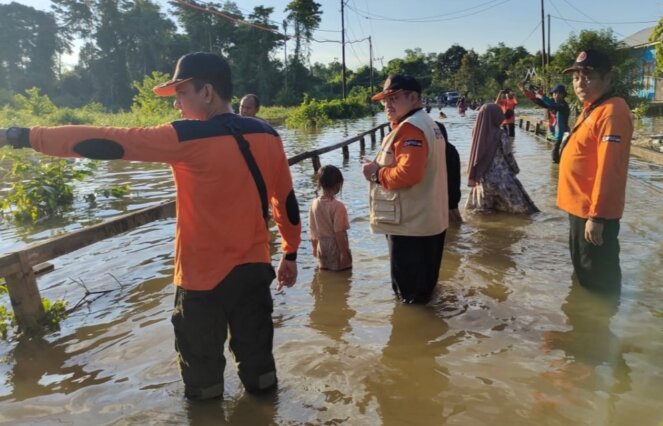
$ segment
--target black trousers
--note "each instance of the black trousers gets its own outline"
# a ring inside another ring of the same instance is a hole
[[[503,124],[502,127],[508,134],[509,137],[515,137],[515,123],[509,123],[507,124]]]
[[[225,341],[230,333],[229,346],[238,364],[239,376],[247,392],[255,393],[274,388],[277,380],[272,348],[273,342],[273,325],[272,320],[273,302],[269,286],[276,275],[270,264],[257,263],[238,265],[214,289],[207,291],[192,291],[177,287],[172,321],[175,333],[175,346],[187,398],[199,400],[222,396],[224,387],[223,377],[226,361],[223,353]]]
[[[403,301],[409,303],[425,303],[429,301],[437,283],[443,251],[446,231],[439,234],[425,237],[387,235],[390,256],[392,288],[397,296]]]
[[[604,223],[603,242],[602,246],[596,246],[586,241],[584,237],[585,226],[587,219],[569,214],[570,229],[569,242],[570,251],[575,274],[578,281],[582,286],[592,290],[612,292],[620,290],[622,276],[619,261],[620,248],[618,238],[620,224],[618,219],[608,220]]]

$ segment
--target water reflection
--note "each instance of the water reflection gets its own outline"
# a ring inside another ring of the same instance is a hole
[[[222,400],[194,402],[186,402],[186,412],[189,426],[228,425],[243,425],[260,426],[277,424],[275,419],[278,405],[278,397],[276,393],[270,393],[266,395],[252,395],[244,394],[233,400],[221,401]]]
[[[352,280],[352,270],[334,272],[323,270],[316,270],[311,285],[311,290],[314,297],[314,304],[309,316],[311,327],[335,341],[342,342],[343,335],[352,331],[350,321],[357,312],[349,307],[348,302]]]
[[[101,370],[91,371],[85,371],[85,365],[72,364],[71,359],[73,355],[67,351],[68,347],[67,342],[50,342],[42,337],[22,337],[18,341],[10,356],[14,363],[7,377],[6,385],[12,389],[11,393],[0,397],[0,401],[12,400],[21,401],[43,395],[49,395],[55,393],[68,394],[85,387],[105,383],[113,378],[104,375]]]
[[[476,283],[482,283],[482,287],[477,290],[499,302],[504,302],[512,291],[508,286],[510,281],[509,276],[516,273],[523,265],[519,266],[515,258],[517,254],[515,247],[525,236],[525,231],[520,227],[526,223],[531,223],[530,219],[506,214],[496,213],[485,215],[467,215],[475,226],[467,237],[470,237],[465,243],[467,247],[471,248],[471,255],[465,260],[472,265],[472,273],[477,275],[469,282]]]
[[[613,408],[619,399],[619,395],[626,393],[632,389],[631,369],[626,362],[624,346],[621,341],[610,329],[611,320],[618,311],[620,303],[620,296],[618,292],[606,293],[596,293],[586,289],[574,282],[562,308],[567,320],[568,330],[544,332],[542,348],[546,354],[553,356],[548,369],[543,376],[549,386],[546,391],[534,393],[540,408],[557,409],[563,399],[574,400],[581,397],[583,391],[605,395],[607,404]],[[564,355],[555,357],[555,351],[562,351]],[[591,404],[587,403],[585,409],[590,408]]]
[[[448,370],[438,362],[438,358],[448,353],[448,346],[456,340],[445,338],[449,328],[446,322],[435,313],[430,307],[397,303],[394,308],[390,321],[392,328],[390,337],[382,352],[379,369],[375,369],[365,380],[366,391],[377,399],[382,420],[384,425],[394,425],[417,424],[425,425],[442,424],[445,417],[445,404],[443,393],[448,389]]]

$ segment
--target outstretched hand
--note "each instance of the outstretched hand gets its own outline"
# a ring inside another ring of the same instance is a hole
[[[287,260],[284,258],[282,258],[279,263],[277,270],[277,285],[276,290],[279,291],[285,287],[291,287],[295,284],[298,274],[296,261]]]

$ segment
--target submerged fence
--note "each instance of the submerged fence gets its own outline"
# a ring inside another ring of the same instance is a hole
[[[0,277],[4,278],[7,284],[10,300],[19,328],[26,331],[39,330],[40,321],[45,315],[36,278],[35,268],[42,263],[108,238],[112,237],[153,221],[175,216],[175,201],[169,201],[115,218],[87,228],[31,245],[23,249],[0,255]],[[371,147],[375,146],[377,138],[375,133],[380,132],[380,139],[383,139],[388,124],[384,123],[372,129],[333,145],[298,154],[288,159],[290,166],[311,158],[314,172],[320,168],[320,155],[340,148],[344,159],[349,158],[349,145],[359,141],[360,153],[365,151],[366,137],[370,138]]]

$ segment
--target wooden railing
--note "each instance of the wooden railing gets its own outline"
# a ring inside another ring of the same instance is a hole
[[[36,265],[130,230],[153,221],[175,216],[175,201],[168,201],[114,218],[97,225],[47,240],[7,254],[0,255],[0,277],[4,278],[7,284],[10,300],[19,328],[27,331],[38,330],[40,321],[44,314],[34,269]],[[340,148],[346,160],[349,156],[349,145],[359,141],[361,153],[365,151],[365,138],[369,137],[373,148],[376,143],[376,132],[380,131],[380,139],[384,137],[385,129],[389,125],[385,123],[353,137],[333,145],[302,153],[288,159],[289,166],[307,159],[312,159],[314,172],[320,168],[320,155]]]

